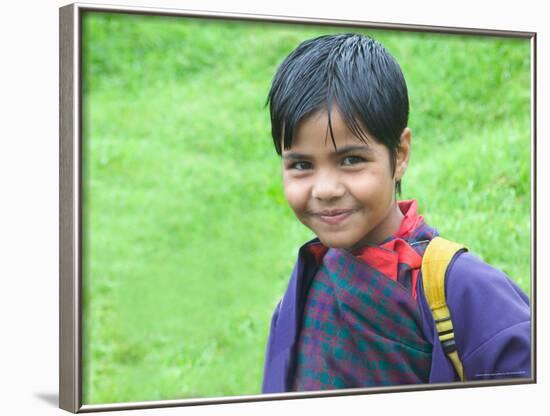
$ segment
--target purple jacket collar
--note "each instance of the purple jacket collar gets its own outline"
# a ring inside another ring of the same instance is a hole
[[[452,315],[456,342],[467,380],[531,377],[530,311],[528,298],[515,283],[499,270],[488,265],[472,254],[467,252],[455,256],[449,267],[446,278],[447,302]],[[320,241],[316,238],[304,244],[301,248],[285,294],[277,305],[273,314],[267,346],[262,389],[262,393],[279,393],[289,391],[293,381],[295,362],[294,357],[308,288],[317,268],[313,255],[305,248],[308,244]],[[433,345],[431,369],[429,383],[436,383],[458,381],[454,368],[446,356],[438,339],[433,319],[423,291],[422,282],[419,277],[417,289],[419,304],[421,310],[423,330],[427,340]]]

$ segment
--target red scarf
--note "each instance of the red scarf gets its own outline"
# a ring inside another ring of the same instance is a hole
[[[405,240],[423,221],[423,217],[418,214],[418,209],[416,200],[407,200],[405,201],[399,201],[398,205],[404,217],[398,230],[389,241],[378,245],[368,245],[353,252],[353,254],[392,280],[397,281],[398,267],[399,263],[407,264],[411,269],[412,296],[416,300],[416,285],[421,266],[422,258]],[[307,247],[314,254],[318,265],[328,249],[328,248],[321,243],[316,243]]]

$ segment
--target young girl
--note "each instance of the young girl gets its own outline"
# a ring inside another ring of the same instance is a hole
[[[406,171],[411,150],[411,130],[407,127],[409,107],[407,87],[399,65],[378,42],[355,33],[318,37],[302,43],[283,62],[275,75],[269,97],[273,139],[277,153],[281,156],[285,197],[299,220],[318,236],[302,246],[286,291],[273,313],[264,368],[263,393],[457,381],[459,378],[441,343],[424,291],[420,269],[426,246],[438,233],[419,216],[416,201],[397,201],[401,180]],[[461,251],[452,259],[446,274],[447,303],[452,315],[456,347],[462,363],[466,380],[531,377],[530,312],[528,297],[505,275],[468,252]]]

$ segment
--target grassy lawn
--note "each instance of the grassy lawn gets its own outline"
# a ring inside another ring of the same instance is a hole
[[[295,219],[283,196],[279,161],[272,144],[266,98],[277,65],[301,41],[321,34],[345,31],[340,28],[212,21],[93,13],[84,19],[84,262],[83,355],[85,404],[253,394],[259,394],[266,339],[273,307],[283,293],[299,248],[312,234]],[[413,132],[413,157],[403,184],[403,199],[417,198],[422,215],[446,237],[464,243],[481,258],[507,272],[526,292],[530,291],[530,43],[526,40],[371,30],[360,30],[380,40],[400,62],[408,84],[411,103],[410,126]]]

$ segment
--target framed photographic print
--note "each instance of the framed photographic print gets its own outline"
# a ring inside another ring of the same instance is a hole
[[[127,409],[532,383],[536,382],[535,155],[536,33],[274,16],[75,3],[60,8],[60,408],[73,412]]]

